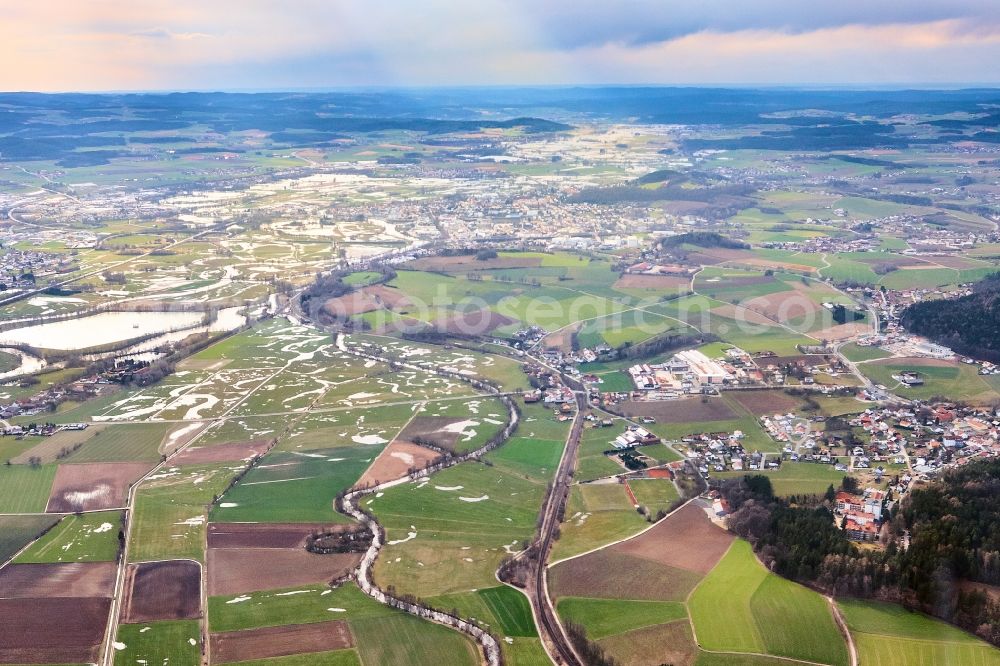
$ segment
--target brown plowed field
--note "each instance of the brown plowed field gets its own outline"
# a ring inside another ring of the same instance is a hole
[[[255,455],[262,454],[267,451],[270,445],[270,440],[253,440],[244,442],[229,442],[217,445],[187,448],[171,461],[171,464],[176,466],[247,460]]]
[[[174,560],[172,561],[150,562],[129,566],[126,572],[126,594],[123,605],[124,621],[128,623],[162,620],[191,619],[198,618],[201,613],[201,566],[192,560]]]
[[[962,270],[963,269],[972,269],[982,267],[982,264],[957,255],[950,255],[948,256],[936,256],[928,257],[927,261],[950,268]]]
[[[329,314],[340,317],[347,317],[372,311],[382,308],[395,309],[409,305],[409,300],[405,294],[399,290],[381,285],[375,285],[358,290],[337,298],[329,299],[322,308]]]
[[[673,291],[679,288],[687,288],[690,284],[690,278],[684,276],[666,275],[626,274],[618,279],[611,287],[615,289],[654,289],[669,290]]]
[[[686,423],[693,422],[730,420],[738,417],[731,408],[722,400],[718,398],[710,398],[706,403],[699,397],[694,397],[676,400],[658,401],[628,401],[621,403],[621,409],[624,414],[631,417],[651,416],[656,419],[658,423]]]
[[[304,548],[307,538],[310,534],[345,527],[316,523],[287,524],[275,523],[210,523],[208,527],[208,549],[230,548],[281,549]]]
[[[511,324],[515,320],[486,308],[478,310],[460,313],[446,319],[438,320],[434,325],[438,330],[456,335],[482,335],[490,332],[497,328]]]
[[[729,547],[734,537],[710,521],[702,508],[694,504],[689,504],[636,538],[615,545],[610,548],[616,552],[641,558],[667,566],[684,569],[704,575],[713,568]]]
[[[347,622],[339,620],[324,622],[282,626],[212,634],[210,638],[211,655],[214,663],[226,663],[265,659],[295,654],[322,652],[353,647],[354,640]]]
[[[0,598],[107,597],[112,596],[116,570],[116,564],[112,562],[92,563],[12,564],[0,570]]]
[[[853,322],[834,326],[809,333],[812,337],[820,339],[833,340],[842,340],[856,337],[872,331],[872,327],[866,323],[862,322]]]
[[[755,416],[760,416],[786,413],[794,410],[801,404],[799,400],[779,390],[748,390],[744,391],[731,391],[726,394]]]
[[[729,304],[710,309],[711,313],[721,317],[732,319],[737,322],[768,326],[778,326],[775,321],[759,313],[745,307]]]
[[[599,640],[598,644],[620,663],[632,666],[660,666],[665,663],[674,666],[691,666],[696,663],[698,652],[689,621],[681,620],[670,623],[650,626],[619,634]],[[750,663],[767,664],[767,660],[758,662],[743,662]],[[784,663],[776,660],[772,664]]]
[[[355,568],[361,560],[362,554],[358,553],[323,555],[314,554],[302,549],[248,548],[213,548],[208,550],[207,558],[208,572],[208,593],[213,596],[239,594],[249,592],[328,582],[345,575]]]
[[[609,547],[553,566],[548,573],[551,592],[555,597],[582,597],[672,601],[683,601],[702,578],[699,574],[682,569],[669,567],[644,559],[623,554]]]
[[[28,664],[37,663],[96,663],[100,644],[103,638],[111,602],[109,598],[37,598],[32,600],[18,599],[0,599],[0,663]]]
[[[542,341],[543,346],[548,349],[558,349],[564,352],[568,353],[572,351],[572,342],[573,334],[579,330],[581,325],[576,323],[553,332],[545,336]]]
[[[358,487],[397,479],[406,475],[411,467],[419,469],[424,468],[442,455],[426,448],[402,440],[393,440],[372,463],[355,485]]]
[[[116,508],[124,506],[128,487],[151,469],[152,465],[148,463],[84,463],[59,465],[46,509],[49,513],[65,513]]]
[[[745,303],[746,307],[751,308],[761,313],[768,318],[777,322],[787,322],[819,313],[823,316],[827,316],[828,311],[821,305],[809,298],[802,290],[796,289],[789,290],[752,298]]]
[[[458,438],[460,433],[454,432],[449,432],[443,429],[452,424],[460,422],[465,418],[448,416],[415,416],[398,435],[399,440],[412,442],[417,438],[423,438],[430,441],[438,446],[449,449],[453,447]]]

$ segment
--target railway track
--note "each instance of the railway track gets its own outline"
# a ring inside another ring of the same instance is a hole
[[[543,510],[543,518],[537,541],[537,563],[532,578],[531,589],[528,595],[540,624],[539,628],[543,639],[551,649],[550,654],[558,664],[569,666],[583,666],[583,662],[577,654],[557,617],[547,591],[547,563],[555,533],[560,521],[560,514],[568,497],[569,487],[578,452],[583,424],[583,413],[587,405],[585,394],[582,390],[576,390],[577,410],[557,472]]]

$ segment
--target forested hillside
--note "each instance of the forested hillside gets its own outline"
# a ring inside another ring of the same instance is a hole
[[[950,347],[959,353],[996,362],[1000,360],[1000,273],[994,273],[977,284],[972,294],[951,300],[930,300],[911,305],[902,314],[901,323],[908,330]]]

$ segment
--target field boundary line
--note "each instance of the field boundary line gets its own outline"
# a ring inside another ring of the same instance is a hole
[[[503,585],[515,590],[525,598],[528,602],[536,632],[539,634],[537,637],[546,655],[552,664],[557,663],[548,646],[546,641],[542,639],[539,630],[540,623],[533,604],[531,603],[531,599],[526,590],[515,586],[506,582],[499,578],[499,568],[494,571],[494,578]]]
[[[411,412],[410,416],[404,424],[399,428],[394,436],[364,470],[358,478],[359,480],[367,474],[386,453],[390,446],[397,441],[402,433],[412,422],[423,409],[427,401],[421,401],[413,403],[414,407]]]
[[[682,504],[661,519],[644,528],[639,532],[627,537],[610,542],[581,553],[573,555],[551,562],[546,566],[549,568],[565,562],[591,554],[618,544],[626,542],[639,537],[654,528],[662,522],[682,509],[693,502],[700,499],[700,496],[696,496],[687,500]]]
[[[832,596],[825,596],[829,605],[836,624],[846,639],[850,661],[850,666],[858,666],[859,661],[857,649],[853,636],[840,609],[835,600]]]

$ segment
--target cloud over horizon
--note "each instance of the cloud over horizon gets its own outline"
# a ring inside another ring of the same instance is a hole
[[[419,85],[648,83],[679,84],[950,84],[998,82],[995,63],[1000,59],[1000,3],[989,0],[841,0],[836,3],[807,3],[797,0],[643,0],[481,0],[471,3],[454,0],[397,0],[363,4],[353,0],[214,0],[210,4],[188,0],[92,0],[86,3],[53,0],[7,7],[0,32],[0,90],[282,89],[319,87]]]

